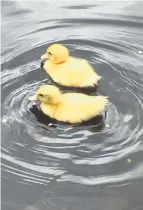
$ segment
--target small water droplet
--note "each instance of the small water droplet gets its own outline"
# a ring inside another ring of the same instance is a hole
[[[109,128],[110,127],[109,124],[106,124],[106,127]]]
[[[50,123],[47,125],[51,126],[54,124]]]
[[[130,158],[128,158],[127,161],[129,163],[131,163],[132,162]]]
[[[138,51],[139,54],[142,54],[143,52],[143,51]]]

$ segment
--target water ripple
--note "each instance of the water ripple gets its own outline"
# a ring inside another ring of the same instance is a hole
[[[29,185],[37,184],[44,185],[48,185],[53,179],[57,182],[63,182],[78,183],[84,185],[94,185],[125,182],[142,177],[142,159],[136,160],[135,156],[140,154],[143,147],[142,139],[143,137],[143,114],[142,71],[143,67],[142,60],[142,51],[140,43],[142,39],[142,18],[130,16],[130,18],[121,14],[117,16],[113,15],[113,20],[109,14],[105,14],[104,18],[99,17],[91,18],[56,18],[51,22],[46,20],[40,21],[35,23],[35,27],[18,34],[18,41],[14,41],[2,49],[2,113],[1,119],[2,123],[2,178]],[[65,125],[45,123],[36,117],[31,110],[33,104],[28,101],[28,97],[33,94],[42,83],[48,82],[47,76],[40,68],[40,56],[46,49],[47,45],[55,42],[59,41],[69,47],[72,55],[88,59],[91,64],[102,77],[101,86],[101,94],[108,95],[110,100],[107,112],[107,117],[103,125],[95,126],[96,125],[74,127],[70,127]],[[64,6],[64,10],[76,10],[79,8],[74,6],[68,7]],[[89,9],[90,5],[83,6],[79,10]],[[30,16],[30,10],[26,11]]]

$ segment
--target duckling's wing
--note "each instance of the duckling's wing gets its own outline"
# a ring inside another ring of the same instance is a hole
[[[58,65],[54,64],[50,61],[49,60],[45,61],[43,68],[45,69],[45,70],[49,75],[55,82],[65,86],[82,87],[87,87],[97,85],[97,83],[101,78],[93,69],[86,60],[77,58],[69,57],[69,60],[66,62],[62,64]]]
[[[95,72],[91,66],[86,60],[82,59],[78,59],[74,58],[72,63],[69,69],[68,70],[69,77],[71,82],[71,84],[80,86],[81,87],[92,86],[97,85],[97,83],[101,78],[101,76],[100,76]]]
[[[70,94],[64,94],[63,101],[63,103],[59,107],[56,112],[55,117],[57,120],[66,121],[72,123],[79,123],[83,121],[85,121],[99,115],[105,108],[108,102],[108,101],[107,97],[99,96],[89,96],[82,94],[74,94],[68,93]]]
[[[52,63],[51,61],[47,60],[44,65],[44,67],[43,67],[52,80],[57,83],[64,86],[69,86],[73,85],[71,83],[70,66],[69,63],[65,63],[58,65]]]

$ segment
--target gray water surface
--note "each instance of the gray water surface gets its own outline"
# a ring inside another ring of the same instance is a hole
[[[72,1],[28,1],[2,1],[2,8],[2,77],[1,81],[2,85],[2,139],[1,143],[2,177],[2,210],[143,210],[143,90],[143,2],[119,1]],[[103,125],[98,126],[92,125],[68,129],[66,125],[57,124],[49,126],[35,116],[31,110],[31,105],[27,100],[43,82],[48,80],[47,76],[40,68],[40,57],[49,45],[56,42],[62,43],[70,49],[71,55],[87,59],[90,63],[102,77],[101,86],[101,94],[109,96],[109,103],[107,117]]]

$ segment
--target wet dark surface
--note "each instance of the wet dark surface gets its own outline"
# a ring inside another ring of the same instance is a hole
[[[81,1],[38,1],[2,1],[2,8],[2,88],[2,125],[1,157],[2,163],[1,177],[2,195],[2,210],[127,210],[143,210],[143,205],[143,110],[142,106],[143,98],[143,5],[142,1],[136,2],[98,2],[88,1],[88,3]],[[87,59],[103,79],[100,83],[100,93],[109,96],[110,101],[104,126],[89,125],[72,128],[66,125],[56,124],[52,126],[38,120],[31,110],[32,104],[27,100],[41,84],[47,81],[47,76],[40,68],[40,57],[45,51],[48,45],[56,42],[62,43],[70,49],[71,55]]]

